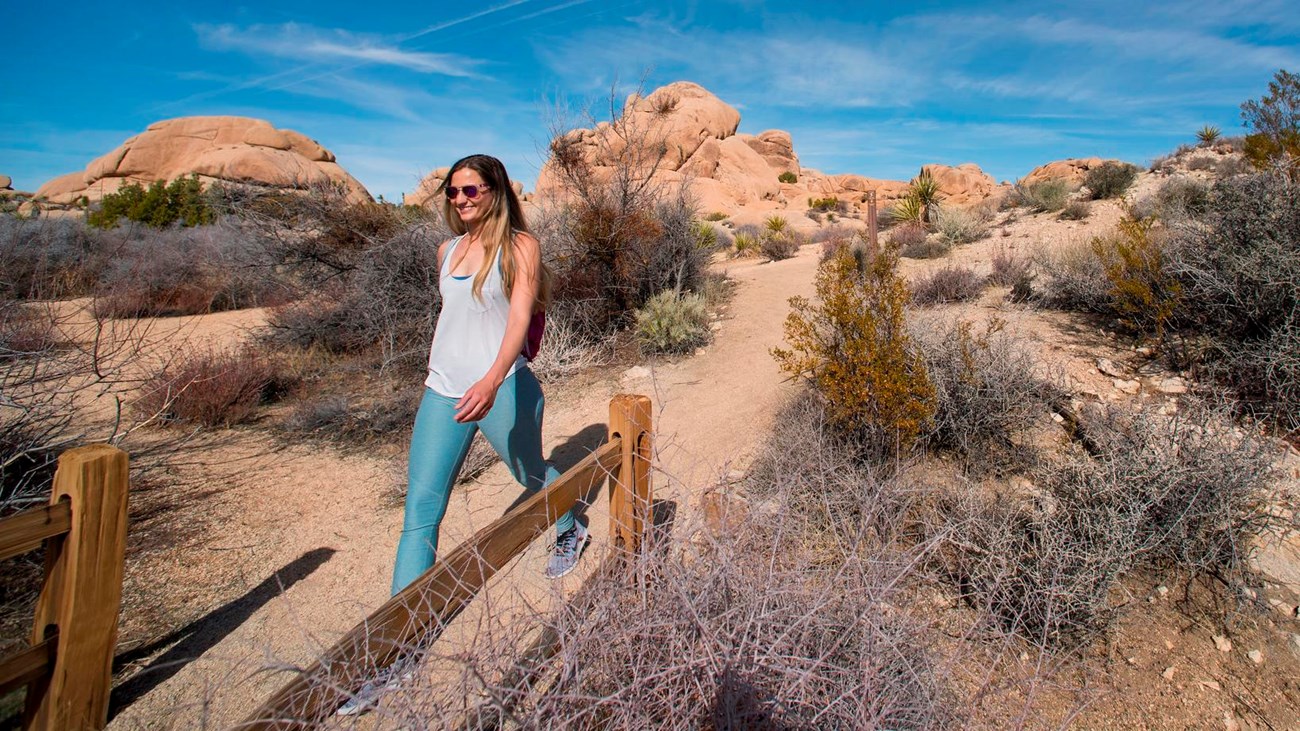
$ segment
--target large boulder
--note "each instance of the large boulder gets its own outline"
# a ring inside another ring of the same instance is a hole
[[[777,175],[764,158],[742,139],[734,136],[720,140],[708,138],[679,170],[689,177],[717,181],[730,199],[733,206],[775,199],[781,188]]]
[[[800,166],[798,158],[794,151],[792,137],[788,132],[777,130],[767,130],[756,136],[746,135],[736,135],[741,139],[764,159],[777,175],[788,172],[797,176],[800,171]]]
[[[955,167],[939,164],[922,165],[921,174],[928,173],[938,182],[942,202],[959,206],[968,206],[987,200],[998,188],[998,182],[986,173],[975,163],[965,163]]]
[[[583,162],[596,179],[612,175],[614,167],[635,163],[624,158],[623,154],[629,142],[658,147],[664,152],[657,169],[661,172],[676,172],[709,140],[721,141],[734,135],[740,120],[739,112],[696,83],[676,82],[656,90],[644,97],[632,96],[626,103],[620,120],[615,124],[600,122],[594,128],[571,130],[554,144],[564,148],[565,154]],[[547,161],[538,177],[537,194],[544,197],[564,196],[565,186],[553,159]],[[646,159],[645,155],[634,155],[637,160]]]
[[[1088,172],[1104,163],[1105,159],[1098,157],[1089,158],[1074,158],[1050,162],[1036,168],[1018,182],[1022,185],[1030,185],[1050,180],[1063,180],[1073,186],[1081,186]]]
[[[286,189],[303,189],[317,185],[334,185],[343,189],[351,202],[371,201],[371,196],[360,183],[337,164],[333,154],[313,140],[295,131],[278,129],[264,120],[230,116],[202,116],[164,120],[150,125],[145,132],[130,138],[117,148],[91,162],[84,171],[54,178],[36,191],[36,195],[53,204],[71,204],[83,196],[93,202],[129,183],[147,184],[196,174],[205,184],[219,181]]]
[[[6,189],[4,190],[12,189],[12,180],[9,176],[5,175],[0,175],[0,189]]]

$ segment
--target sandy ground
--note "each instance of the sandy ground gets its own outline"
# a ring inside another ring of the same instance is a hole
[[[115,689],[113,729],[222,728],[237,723],[289,677],[286,669],[304,665],[385,600],[400,523],[404,457],[390,454],[347,454],[315,446],[274,447],[254,429],[225,433],[184,468],[189,485],[171,513],[150,519],[185,523],[172,539],[138,551],[128,567],[122,638],[130,668],[143,669]],[[788,297],[812,294],[819,247],[806,245],[794,259],[773,263],[744,260],[720,263],[739,286],[716,329],[715,341],[692,357],[585,376],[547,390],[546,446],[562,467],[574,462],[603,437],[610,398],[620,392],[651,396],[656,430],[655,499],[671,504],[681,525],[689,525],[704,491],[747,467],[789,389],[768,351],[781,344]],[[963,317],[997,319],[1035,348],[1045,368],[1084,399],[1161,402],[1173,399],[1155,386],[1166,374],[1145,370],[1133,349],[1082,317],[1005,304],[1003,290],[991,290],[977,303],[959,308]],[[1001,249],[1028,255],[1039,248],[1081,243],[1110,229],[1121,213],[1114,204],[1100,203],[1086,222],[1060,222],[1049,216],[1024,216],[938,261],[903,261],[909,278],[950,263],[987,271],[993,254]],[[547,542],[539,540],[492,582],[486,603],[541,612],[581,585],[583,570],[557,583],[541,579]],[[499,464],[454,494],[443,531],[444,552],[499,516],[519,492],[506,470]],[[1263,559],[1288,601],[1300,599],[1300,557],[1294,541],[1271,547]],[[186,327],[195,341],[236,340],[260,322],[260,312],[232,313]],[[608,531],[603,492],[587,511],[595,542],[582,563],[585,571],[599,563]],[[1095,366],[1098,357],[1110,358],[1141,384],[1138,394],[1127,394]],[[468,610],[443,642],[469,642],[483,614]],[[1300,458],[1292,450],[1285,463],[1293,484],[1300,476]],[[157,641],[157,626],[143,626],[136,617],[176,630]],[[1161,679],[1134,674],[1131,682],[1138,687]],[[153,606],[162,595],[176,598],[163,607]]]

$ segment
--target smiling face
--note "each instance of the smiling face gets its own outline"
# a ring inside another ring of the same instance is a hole
[[[450,203],[467,227],[473,227],[484,222],[492,209],[495,193],[493,189],[485,186],[491,185],[478,172],[468,167],[462,167],[453,173],[448,184],[458,189],[455,199],[450,199]],[[471,199],[461,190],[465,186],[477,186],[479,196]]]

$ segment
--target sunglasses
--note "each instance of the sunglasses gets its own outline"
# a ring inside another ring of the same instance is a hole
[[[486,184],[480,185],[469,184],[458,188],[454,186],[445,186],[445,196],[449,200],[454,200],[462,191],[468,199],[472,200],[476,199],[485,191],[492,187]]]

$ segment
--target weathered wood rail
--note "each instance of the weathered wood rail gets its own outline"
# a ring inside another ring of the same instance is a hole
[[[649,474],[651,442],[651,406],[648,396],[620,395],[611,400],[607,442],[561,476],[549,486],[474,535],[400,593],[390,599],[329,649],[318,661],[292,678],[241,724],[238,728],[279,731],[315,728],[380,669],[391,665],[404,650],[427,644],[441,635],[443,628],[477,595],[489,579],[591,490],[608,477],[610,481],[610,537],[616,555],[638,552],[650,522],[651,492]]]
[[[112,446],[100,444],[71,449],[60,456],[49,505],[24,511],[0,521],[0,561],[46,546],[45,574],[36,609],[30,646],[0,660],[0,695],[24,685],[28,686],[22,727],[33,730],[103,729],[106,725],[123,576],[127,521],[128,455]]]

